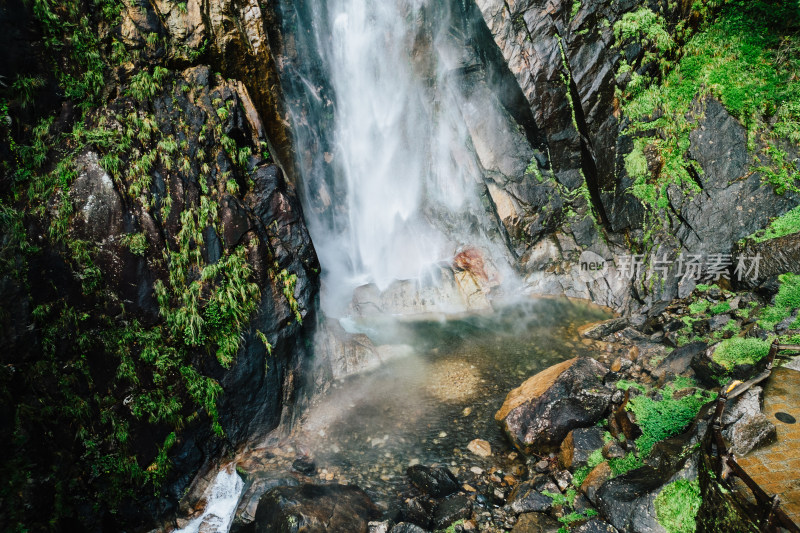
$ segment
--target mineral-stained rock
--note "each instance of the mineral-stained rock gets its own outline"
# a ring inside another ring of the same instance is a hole
[[[581,492],[595,505],[597,501],[596,497],[598,489],[613,475],[608,462],[604,461],[595,467],[587,476],[582,483],[580,487]]]
[[[578,428],[569,432],[567,436],[561,444],[559,458],[562,466],[573,470],[586,466],[592,453],[602,448],[604,444],[603,436],[605,432],[601,428],[594,426],[587,428]]]
[[[513,528],[512,533],[557,533],[562,525],[547,514],[535,512],[528,512],[520,515],[517,522]]]
[[[336,531],[359,533],[368,533],[368,523],[379,516],[379,511],[367,494],[357,487],[345,485],[319,485],[305,484],[295,487],[278,487],[267,492],[260,500],[255,520],[255,533],[282,533],[286,531],[292,531],[308,533],[322,533]]]
[[[603,387],[603,377],[609,372],[603,365],[593,359],[583,357],[569,360],[549,368],[530,378],[519,387],[511,391],[495,417],[516,447],[525,453],[554,451],[573,428],[590,426],[598,421],[607,410],[612,393]]]

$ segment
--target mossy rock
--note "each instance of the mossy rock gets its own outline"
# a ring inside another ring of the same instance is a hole
[[[769,343],[760,339],[739,337],[726,340],[711,346],[693,357],[691,366],[701,384],[707,387],[715,387],[733,380],[745,381],[764,371],[768,362],[766,355],[769,349]]]

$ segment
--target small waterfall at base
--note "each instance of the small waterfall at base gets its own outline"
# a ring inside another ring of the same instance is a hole
[[[480,254],[505,279],[513,278],[508,240],[490,193],[493,182],[521,177],[535,152],[522,129],[504,108],[489,85],[480,51],[476,49],[470,16],[465,12],[466,1],[394,0],[371,2],[366,0],[282,1],[281,14],[288,50],[282,70],[282,84],[295,142],[297,179],[307,222],[323,268],[323,309],[333,314],[347,304],[354,288],[370,282],[382,290],[395,280],[422,279],[441,262],[450,261],[465,247]]]
[[[174,533],[197,533],[201,531],[208,533],[229,533],[232,522],[244,485],[243,481],[236,471],[232,464],[221,469],[206,491],[205,497],[207,504],[202,514],[187,524],[184,528],[174,531]]]

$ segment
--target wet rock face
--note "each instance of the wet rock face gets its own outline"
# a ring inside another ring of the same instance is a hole
[[[255,533],[283,533],[287,532],[320,533],[335,531],[358,533],[368,533],[370,521],[376,519],[380,514],[377,508],[366,493],[356,487],[345,485],[315,485],[306,484],[295,487],[281,487],[270,490],[259,501],[255,519]]]
[[[657,469],[650,466],[644,466],[603,483],[596,494],[598,510],[606,520],[618,530],[634,533],[641,533],[665,530],[656,520],[655,499],[666,485],[680,479],[696,480],[698,473],[697,461],[699,453],[695,453],[687,458],[674,464],[665,465]]]
[[[722,434],[729,443],[730,449],[735,455],[742,456],[755,449],[775,441],[777,437],[777,431],[775,427],[763,413],[761,407],[761,396],[763,391],[761,387],[753,387],[737,398],[728,400],[722,419],[723,429]]]
[[[561,444],[559,458],[561,465],[565,468],[573,470],[587,465],[590,455],[597,450],[602,449],[604,444],[603,437],[603,429],[596,427],[580,428],[570,431],[567,436]]]
[[[609,406],[612,393],[603,387],[603,378],[609,372],[602,364],[591,358],[576,358],[554,366],[530,378],[518,388],[510,393],[495,417],[516,447],[524,452],[546,453],[557,448],[573,428],[591,426],[601,418]]]

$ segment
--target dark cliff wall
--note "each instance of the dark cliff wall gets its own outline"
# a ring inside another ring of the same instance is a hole
[[[289,149],[278,114],[267,33],[270,18],[253,2],[38,2],[4,2],[0,22],[3,30],[0,96],[2,147],[0,166],[0,293],[1,297],[0,436],[8,446],[0,463],[2,530],[118,530],[143,527],[173,509],[198,471],[286,420],[300,390],[309,352],[305,340],[315,317],[319,267],[295,193],[276,164]]]
[[[779,1],[747,2],[710,0],[702,2],[564,0],[507,2],[497,0],[475,1],[502,54],[529,103],[536,124],[546,137],[549,164],[527,177],[527,195],[504,191],[518,201],[516,210],[501,216],[517,243],[523,246],[519,267],[537,290],[591,298],[623,310],[689,294],[694,283],[680,283],[677,267],[679,255],[734,254],[727,272],[731,278],[737,262],[738,243],[800,203],[796,179],[798,146],[795,111],[790,101],[796,98],[798,3]],[[640,254],[644,268],[630,280],[584,280],[573,274],[580,254],[587,249],[607,259],[626,254]],[[666,275],[649,273],[649,265],[657,258],[671,267]]]

